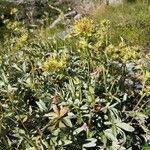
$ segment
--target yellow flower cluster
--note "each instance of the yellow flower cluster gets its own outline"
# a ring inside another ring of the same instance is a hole
[[[57,71],[62,69],[65,68],[65,67],[67,63],[67,57],[63,56],[64,57],[59,58],[55,56],[51,56],[47,58],[47,59],[43,64],[43,71],[50,72]]]
[[[81,19],[76,21],[74,25],[74,29],[75,33],[80,34],[89,34],[93,31],[93,27],[94,25],[92,20],[85,17]]]
[[[13,8],[13,10],[12,8],[10,14],[12,15],[17,13],[18,11],[18,9],[17,8]]]
[[[121,43],[117,46],[113,46],[115,45],[110,44],[106,49],[107,54],[113,59],[117,59],[123,61],[121,62],[126,62],[130,60],[136,60],[139,56],[140,55],[139,52],[139,47],[133,46],[126,46],[125,44]]]
[[[16,47],[20,48],[25,45],[23,44],[26,44],[28,39],[28,33],[24,33],[21,35],[22,36],[18,38],[16,43]]]
[[[150,97],[150,85],[147,85],[144,90],[144,91],[148,97],[149,95]]]

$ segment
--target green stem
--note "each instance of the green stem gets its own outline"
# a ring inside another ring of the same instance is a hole
[[[105,67],[103,65],[103,82],[105,89],[105,93],[107,93],[107,88],[106,75]]]

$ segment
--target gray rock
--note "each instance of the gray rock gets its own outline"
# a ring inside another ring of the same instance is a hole
[[[74,21],[75,20],[81,19],[82,15],[83,14],[78,13],[80,14],[78,14],[74,17]]]
[[[109,5],[113,6],[117,6],[123,4],[123,0],[109,0]]]
[[[74,30],[72,28],[69,28],[65,29],[65,30],[54,35],[53,38],[59,38],[63,40]]]

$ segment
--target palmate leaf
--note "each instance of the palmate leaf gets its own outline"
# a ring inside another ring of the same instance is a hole
[[[68,112],[68,108],[66,107],[61,107],[59,111],[59,107],[58,109],[57,105],[54,104],[53,103],[52,108],[55,114],[56,113],[60,119],[62,117]]]
[[[59,128],[65,128],[67,126],[61,121],[59,121]]]
[[[62,107],[60,110],[60,117],[62,117],[68,112],[68,108],[66,107]]]
[[[53,107],[52,108],[55,114],[57,114],[57,116],[61,115],[59,114],[59,110],[57,106],[55,104],[51,106]]]

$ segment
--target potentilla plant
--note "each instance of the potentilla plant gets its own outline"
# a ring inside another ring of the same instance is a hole
[[[149,94],[149,69],[148,64],[142,64],[141,58],[140,49],[137,45],[134,46],[126,45],[122,37],[119,45],[112,44],[110,31],[111,22],[107,20],[103,20],[101,24],[97,24],[92,20],[88,18],[82,18],[72,25],[73,30],[70,34],[64,41],[59,39],[51,40],[47,39],[43,41],[42,36],[34,35],[37,31],[28,32],[28,37],[27,44],[21,44],[21,47],[17,47],[17,51],[1,55],[0,68],[1,77],[0,78],[0,116],[1,120],[0,129],[0,149],[28,149],[43,150],[47,149],[54,150],[83,150],[88,149],[92,150],[107,149],[109,150],[142,149],[145,145],[147,148],[150,141],[149,130],[149,121],[148,107],[150,95]],[[17,39],[14,34],[11,38]],[[7,41],[8,47],[12,44]]]

